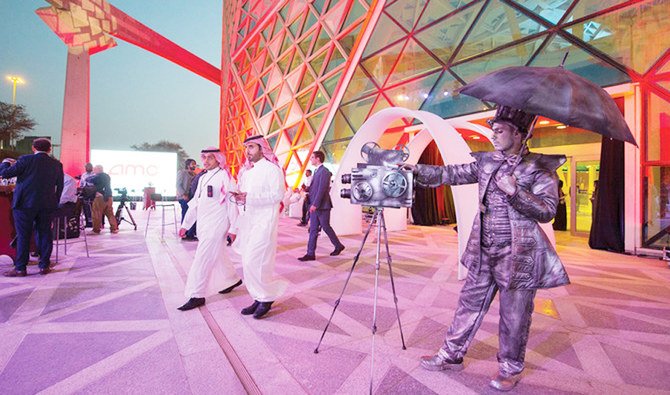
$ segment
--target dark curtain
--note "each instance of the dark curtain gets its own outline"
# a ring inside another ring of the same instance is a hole
[[[438,188],[416,188],[414,203],[412,207],[412,215],[414,224],[427,226],[454,223],[455,221],[455,213],[453,197],[449,186],[442,186]],[[442,165],[444,164],[436,144],[433,140],[426,148],[420,158],[418,163],[432,165]]]
[[[625,212],[624,201],[624,143],[607,138],[603,138],[601,151],[599,180],[593,208],[594,213],[589,240],[589,246],[594,249],[599,249],[617,252],[624,252],[624,216]]]

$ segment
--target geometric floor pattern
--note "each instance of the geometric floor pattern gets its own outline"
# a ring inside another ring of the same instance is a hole
[[[251,301],[243,286],[230,294],[209,296],[203,308],[183,313],[175,309],[185,301],[182,286],[197,244],[178,241],[166,228],[165,241],[153,225],[146,240],[143,236],[143,218],[138,218],[137,233],[124,224],[120,234],[89,237],[90,258],[86,258],[82,243],[68,246],[68,253],[48,276],[31,275],[18,279],[0,278],[0,388],[3,393],[211,393],[318,394],[367,392],[371,377],[375,394],[461,394],[490,393],[487,382],[496,369],[498,305],[494,301],[466,357],[464,370],[456,373],[427,372],[418,367],[418,358],[437,351],[451,319],[462,283],[456,279],[456,233],[449,227],[410,227],[408,231],[388,233],[400,319],[407,349],[403,351],[387,268],[382,264],[378,284],[377,331],[374,340],[370,329],[373,315],[375,241],[371,234],[317,354],[313,352],[339,296],[362,238],[350,236],[341,239],[347,248],[339,257],[327,256],[333,247],[321,236],[316,261],[303,263],[295,259],[305,253],[307,231],[290,218],[281,218],[276,273],[291,285],[263,321],[238,314]],[[523,377],[515,392],[532,394],[601,393],[670,393],[670,270],[664,261],[590,250],[583,240],[558,234],[558,251],[570,276],[572,285],[538,292]],[[0,271],[12,267],[7,260],[0,260]],[[239,256],[231,257],[241,275]],[[38,271],[32,264],[28,273]]]

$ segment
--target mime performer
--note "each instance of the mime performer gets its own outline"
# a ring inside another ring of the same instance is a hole
[[[240,312],[244,315],[252,315],[257,319],[263,317],[270,309],[274,301],[283,294],[286,288],[286,282],[274,278],[274,272],[280,205],[284,195],[285,187],[284,173],[267,141],[260,134],[248,138],[244,141],[246,160],[240,172],[239,179],[240,192],[233,194],[238,204],[243,205],[238,222],[239,238],[234,246],[242,258],[244,276],[247,290],[255,301]]]
[[[218,293],[225,294],[230,292],[243,282],[237,274],[226,250],[226,235],[235,240],[235,226],[238,216],[238,207],[230,198],[231,192],[237,190],[236,183],[225,166],[226,162],[225,157],[217,147],[209,147],[201,151],[201,158],[208,173],[199,178],[194,197],[188,203],[188,208],[180,229],[180,237],[184,237],[187,231],[197,220],[199,241],[195,256],[188,276],[185,288],[185,296],[190,299],[178,309],[184,311],[204,305],[206,296],[216,292],[217,287],[226,287]]]

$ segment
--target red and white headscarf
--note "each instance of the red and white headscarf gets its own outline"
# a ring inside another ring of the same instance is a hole
[[[245,146],[249,144],[254,144],[258,145],[261,149],[263,157],[270,162],[281,168],[277,157],[274,153],[270,145],[266,139],[261,135],[255,135],[245,139],[243,143]],[[247,157],[240,169],[240,172],[238,178],[247,170],[251,169],[253,167],[253,163]]]
[[[226,165],[226,159],[225,155],[221,152],[219,148],[213,146],[209,146],[201,150],[201,160],[204,162],[206,155],[209,153],[213,154],[213,155],[219,164],[218,167],[223,171],[227,173],[229,180],[233,178],[232,177]],[[227,194],[226,195],[225,185],[222,184],[221,189],[221,198],[220,202],[222,205],[225,201]]]

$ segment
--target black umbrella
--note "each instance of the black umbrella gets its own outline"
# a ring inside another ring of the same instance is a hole
[[[521,67],[505,68],[486,75],[461,88],[458,92],[486,101],[515,108],[531,114],[540,115],[559,121],[567,125],[586,129],[616,140],[625,141],[638,146],[620,111],[613,100],[606,91],[596,84],[561,67]]]

